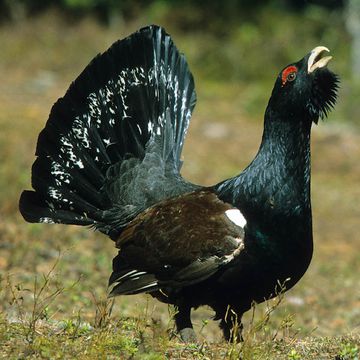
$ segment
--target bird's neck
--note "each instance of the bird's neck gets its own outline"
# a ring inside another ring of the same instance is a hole
[[[286,284],[288,288],[292,287],[305,272],[311,260],[313,248],[311,207],[310,198],[310,138],[311,122],[297,115],[290,118],[283,118],[268,109],[266,113],[263,137],[258,153],[252,162],[241,174],[218,185],[215,190],[220,198],[224,201],[230,202],[240,210],[247,221],[245,229],[245,248],[250,259],[266,259],[262,263],[270,264],[268,268],[269,274],[282,282],[289,278],[292,279]],[[281,269],[292,269],[285,272]]]
[[[256,156],[249,166],[239,175],[220,184],[217,190],[220,197],[241,209],[249,220],[254,217],[259,218],[266,228],[269,223],[273,227],[278,222],[279,226],[285,221],[301,218],[309,219],[309,227],[311,227],[310,182],[310,139],[311,121],[306,121],[298,115],[293,115],[293,118],[285,118],[268,108],[265,117],[264,131],[260,148]]]

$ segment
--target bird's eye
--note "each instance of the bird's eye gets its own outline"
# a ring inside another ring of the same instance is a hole
[[[291,65],[284,69],[281,75],[282,86],[286,86],[284,85],[288,82],[291,82],[295,80],[298,70],[297,66]]]
[[[292,72],[288,74],[286,79],[290,82],[295,80],[296,76],[296,72]]]

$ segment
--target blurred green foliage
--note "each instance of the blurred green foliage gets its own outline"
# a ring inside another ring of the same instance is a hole
[[[274,79],[281,67],[304,56],[306,52],[318,45],[326,45],[336,59],[330,67],[341,76],[341,98],[345,100],[338,104],[337,108],[341,118],[357,123],[359,107],[356,99],[360,93],[360,84],[352,72],[353,67],[351,63],[352,39],[346,25],[346,0],[241,0],[207,1],[205,7],[203,1],[197,0],[0,0],[0,22],[20,23],[49,9],[53,10],[68,22],[76,23],[81,19],[90,16],[97,19],[99,24],[106,25],[115,29],[128,28],[131,23],[145,24],[154,23],[164,26],[170,34],[177,38],[177,45],[186,54],[197,79],[211,81],[219,85],[221,81],[242,83],[246,88],[245,112],[258,115],[266,101]]]
[[[315,5],[333,9],[344,5],[344,0],[224,0],[222,1],[210,0],[206,2],[206,7],[204,7],[204,2],[200,0],[0,0],[0,15],[3,20],[8,19],[12,20],[24,17],[44,10],[50,7],[55,7],[65,12],[78,16],[89,13],[93,13],[99,16],[103,21],[109,21],[115,13],[122,13],[126,15],[135,15],[146,8],[155,4],[160,3],[175,7],[185,7],[191,11],[199,13],[199,9],[203,10],[202,13],[205,17],[199,23],[203,25],[210,20],[216,22],[217,18],[225,16],[228,20],[233,19],[246,10],[247,15],[251,17],[255,14],[259,8],[270,5],[275,8],[285,8],[294,11],[307,8],[308,6]]]

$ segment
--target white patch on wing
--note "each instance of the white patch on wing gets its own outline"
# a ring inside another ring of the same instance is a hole
[[[245,218],[241,212],[237,209],[230,209],[225,211],[226,216],[235,224],[240,227],[244,228],[247,222]]]
[[[243,246],[243,239],[239,238],[234,238],[235,242],[237,243],[238,247]]]
[[[236,242],[238,243],[238,247],[229,255],[227,255],[226,254],[224,263],[227,263],[231,261],[240,254],[240,253],[244,248],[245,247],[243,239],[239,238],[235,238]]]

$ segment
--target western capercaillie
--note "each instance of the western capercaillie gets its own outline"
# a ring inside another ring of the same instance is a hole
[[[322,55],[329,50],[321,46],[315,48],[301,60],[285,67],[278,75],[265,113],[264,130],[259,151],[248,167],[237,176],[210,187],[195,185],[183,179],[180,173],[182,147],[196,99],[193,78],[183,55],[179,53],[171,39],[161,27],[149,26],[112,45],[105,53],[95,57],[52,108],[48,121],[39,136],[32,172],[32,190],[23,192],[20,199],[20,210],[25,219],[30,222],[88,225],[109,236],[120,250],[113,261],[113,270],[109,282],[110,296],[146,292],[166,303],[174,304],[178,310],[174,320],[180,335],[186,341],[195,339],[190,316],[191,309],[203,305],[212,307],[227,340],[241,335],[232,331],[235,318],[239,321],[254,301],[261,302],[274,296],[279,283],[290,289],[302,276],[310,263],[313,248],[310,191],[310,132],[312,124],[324,117],[335,103],[339,78],[326,68],[331,57]]]

